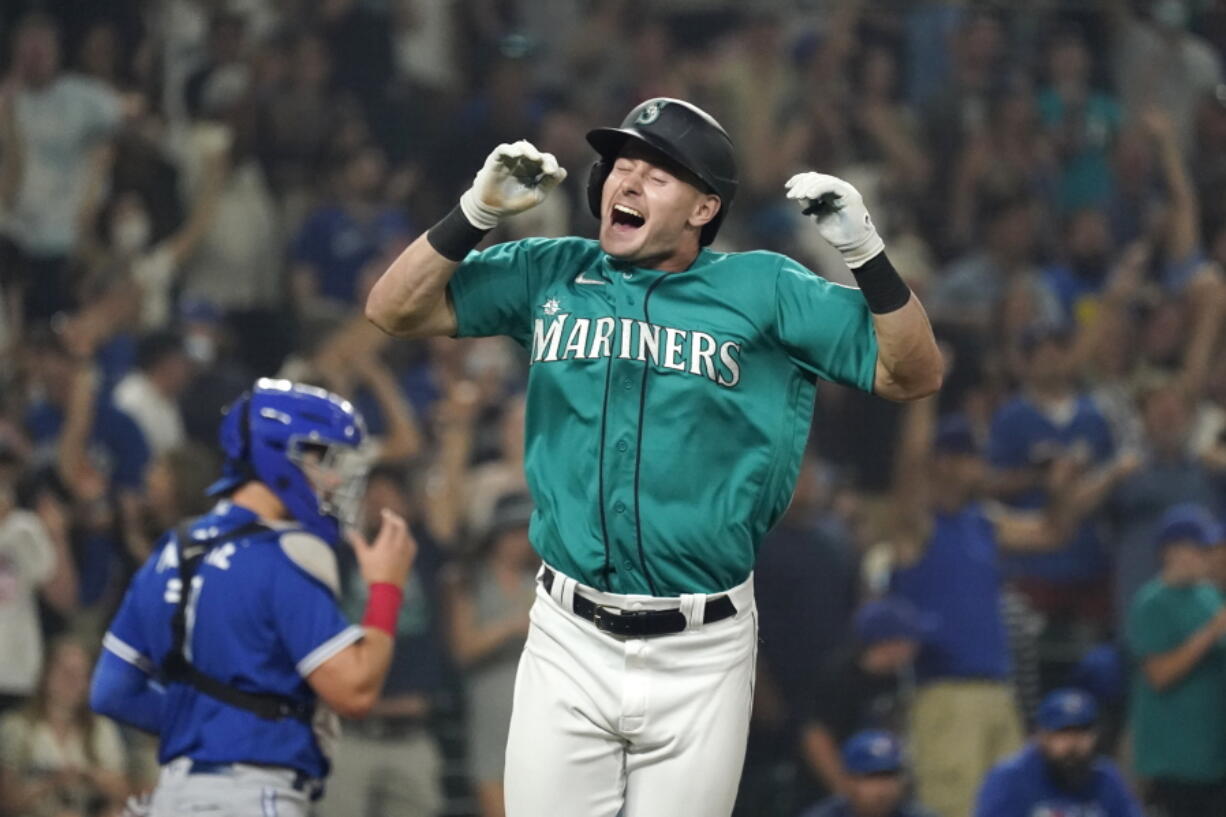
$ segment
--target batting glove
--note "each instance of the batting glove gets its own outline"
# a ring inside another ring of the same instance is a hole
[[[539,152],[530,142],[522,140],[514,143],[499,145],[487,158],[481,170],[477,173],[472,186],[461,198],[460,207],[471,225],[484,230],[494,229],[502,218],[527,210],[542,202],[551,190],[564,180],[567,174],[552,154]]]
[[[803,213],[814,217],[820,234],[831,245],[841,253],[849,268],[856,269],[884,250],[884,244],[872,222],[860,194],[850,183],[833,176],[812,172],[794,175],[786,184],[787,198],[799,201],[803,208]]]

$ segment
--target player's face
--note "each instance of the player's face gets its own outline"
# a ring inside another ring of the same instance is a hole
[[[360,523],[361,502],[366,490],[366,477],[369,466],[368,451],[341,445],[308,444],[292,446],[295,452],[291,458],[299,466],[314,490],[323,512],[336,518],[345,526],[356,526]]]
[[[932,459],[933,481],[934,490],[949,497],[953,504],[960,504],[972,498],[982,487],[986,478],[986,465],[980,457],[974,455],[942,452],[937,452]]]
[[[895,813],[902,802],[905,794],[905,783],[903,775],[895,773],[869,775],[857,775],[851,777],[848,792],[848,797],[855,817],[887,817]]]
[[[1031,352],[1027,362],[1026,375],[1029,382],[1036,387],[1057,387],[1065,385],[1069,380],[1073,371],[1071,365],[1072,356],[1066,343],[1060,340],[1050,339],[1040,343]]]
[[[1191,541],[1175,541],[1167,544],[1163,550],[1164,573],[1168,582],[1183,586],[1190,585],[1205,580],[1209,575],[1210,564],[1207,552],[1196,543]]]
[[[718,212],[720,198],[702,191],[684,177],[684,171],[673,167],[654,151],[630,141],[614,162],[602,191],[600,242],[603,250],[613,257],[646,268],[677,271],[687,268],[697,251],[700,231]]]
[[[1096,732],[1092,729],[1067,729],[1055,731],[1041,731],[1036,738],[1044,758],[1054,772],[1068,783],[1075,783],[1082,779],[1089,770],[1095,754]]]
[[[913,662],[919,649],[919,643],[912,639],[902,638],[897,638],[877,643],[870,648],[873,654],[871,663],[880,671],[888,673],[898,673]]]

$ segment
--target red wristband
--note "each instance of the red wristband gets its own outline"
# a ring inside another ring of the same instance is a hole
[[[390,636],[395,637],[396,623],[403,598],[403,590],[394,584],[383,582],[377,582],[369,585],[369,597],[362,622],[363,626],[379,629],[385,632]]]

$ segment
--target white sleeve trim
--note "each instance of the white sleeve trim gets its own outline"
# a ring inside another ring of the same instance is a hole
[[[116,636],[109,630],[104,636],[102,644],[104,648],[121,659],[150,675],[155,675],[156,669],[152,660]]]
[[[356,625],[351,625],[314,649],[297,664],[297,670],[300,676],[305,678],[322,664],[345,648],[362,638],[364,634],[364,629]]]

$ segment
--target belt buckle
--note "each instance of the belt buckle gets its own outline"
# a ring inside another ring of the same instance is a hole
[[[593,624],[601,631],[616,635],[624,636],[633,635],[632,621],[636,619],[643,619],[652,614],[653,611],[645,610],[629,610],[601,605],[597,605],[592,618]]]

